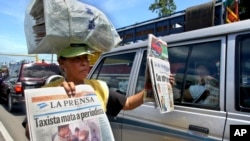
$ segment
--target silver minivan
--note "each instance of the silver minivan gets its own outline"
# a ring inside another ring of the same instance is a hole
[[[156,106],[155,102],[144,102],[144,104],[132,111],[121,111],[117,117],[109,117],[116,141],[160,141],[211,140],[230,140],[230,125],[250,125],[250,20],[246,20],[234,23],[227,24],[166,36],[160,38],[168,43],[169,60],[171,65],[171,73],[176,74],[176,84],[173,89],[174,93],[174,100],[175,108],[173,112],[161,114]],[[144,78],[145,74],[146,56],[148,41],[141,41],[136,43],[133,43],[115,48],[109,52],[103,53],[91,71],[89,77],[106,81],[109,87],[123,95],[129,96],[138,92],[143,89]],[[194,78],[196,77],[195,68],[201,61],[207,65],[213,79],[214,87],[210,90],[210,94],[214,95],[216,98],[212,100],[214,104],[199,103],[187,101],[183,99],[184,91],[197,82]]]

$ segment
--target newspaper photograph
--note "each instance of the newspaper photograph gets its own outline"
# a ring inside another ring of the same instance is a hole
[[[26,108],[30,134],[30,139],[33,141],[72,141],[76,140],[97,141],[114,141],[114,137],[112,132],[111,127],[105,112],[102,107],[98,98],[95,93],[93,89],[90,85],[76,85],[76,95],[69,99],[63,87],[40,88],[36,89],[29,89],[25,90]]]
[[[168,54],[167,43],[158,38],[151,34],[149,34],[148,54],[147,55],[147,67],[146,71],[150,71],[145,73],[146,83],[150,82],[152,85],[155,100],[160,109],[160,112],[163,113],[170,112],[174,110],[173,92],[172,87],[172,86],[169,81],[170,73],[171,75],[170,68],[170,64],[168,58]],[[147,73],[148,74],[150,75],[148,77]]]

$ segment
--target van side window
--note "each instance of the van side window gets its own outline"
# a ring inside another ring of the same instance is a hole
[[[175,103],[176,103],[180,102],[181,98],[182,88],[183,90],[184,84],[184,77],[188,58],[189,50],[189,46],[182,46],[178,47],[175,47],[169,48],[169,57],[171,73],[174,74],[175,74],[175,80],[176,84],[173,88],[174,98]],[[187,81],[186,83],[188,83]]]
[[[175,104],[187,104],[191,106],[206,107],[216,108],[219,107],[219,71],[217,65],[220,60],[221,41],[214,41],[212,42],[208,42],[196,44],[191,44],[183,46],[177,46],[169,48],[169,59],[171,66],[171,73],[176,73],[176,84],[173,89],[174,93]]]
[[[250,35],[245,35],[237,38],[236,50],[236,54],[237,58],[236,59],[236,69],[236,75],[235,73],[236,79],[236,93],[235,91],[236,97],[236,109],[242,111],[250,111],[250,45]]]
[[[135,56],[135,52],[131,53],[128,53],[116,55],[109,56],[105,58],[102,59],[102,61],[97,67],[92,77],[94,79],[102,80],[106,82],[111,90],[118,92],[125,95],[127,91],[128,82],[131,71]]]
[[[143,56],[140,66],[138,77],[136,85],[135,92],[136,93],[140,92],[144,87],[145,77],[145,73],[146,69],[147,57],[146,59],[147,55],[147,51],[145,51],[147,50],[143,51]]]

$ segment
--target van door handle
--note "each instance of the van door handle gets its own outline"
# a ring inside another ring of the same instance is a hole
[[[209,134],[209,129],[207,128],[194,125],[189,125],[189,130],[191,130],[203,133],[208,134]]]

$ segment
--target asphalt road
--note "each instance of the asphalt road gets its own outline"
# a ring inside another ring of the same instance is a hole
[[[7,111],[7,108],[5,103],[1,98],[0,103],[0,121],[5,128],[6,130],[9,134],[11,138],[15,141],[28,141],[26,137],[25,136],[25,131],[21,124],[26,115],[25,108],[24,104],[21,104],[15,105],[16,109],[11,112],[11,113]]]

